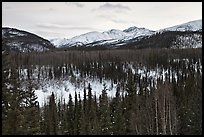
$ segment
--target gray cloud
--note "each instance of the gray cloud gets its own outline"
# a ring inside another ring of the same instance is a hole
[[[47,10],[51,11],[55,11],[55,8],[52,8],[52,7]]]
[[[66,26],[57,24],[45,23],[39,23],[35,25],[38,26],[36,27],[51,29],[62,29],[77,30],[97,30],[94,28],[90,27],[78,26],[80,27],[72,26]]]
[[[123,23],[121,24],[128,23],[134,23],[131,21],[127,21],[119,19],[112,19],[110,20],[116,23]]]
[[[114,4],[106,3],[102,5],[96,9],[92,9],[95,10],[131,10],[128,6],[124,6],[120,4]]]
[[[77,2],[66,2],[64,3],[68,6],[71,5],[75,5],[76,7],[83,8],[84,6],[85,5]]]
[[[97,17],[106,19],[107,20],[112,21],[112,22],[121,24],[122,22],[122,24],[131,23],[136,23],[133,21],[120,19],[115,16],[111,15],[98,15]]]
[[[49,34],[56,35],[60,35],[61,33],[60,32],[52,31],[48,31],[40,30],[36,30],[38,31],[33,31],[34,33],[40,35],[38,34],[45,35]]]

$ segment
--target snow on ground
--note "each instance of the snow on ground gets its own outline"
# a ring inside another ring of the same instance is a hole
[[[192,35],[187,35],[181,36],[177,36],[176,41],[173,42],[172,48],[202,48],[202,33],[201,35],[199,34],[194,34]]]
[[[69,94],[73,95],[72,96],[73,101],[74,100],[75,92],[77,93],[77,97],[79,93],[80,94],[80,98],[83,99],[84,91],[84,85],[85,83],[86,93],[87,95],[88,93],[88,92],[87,88],[89,83],[91,84],[92,92],[93,95],[97,94],[96,95],[97,99],[98,98],[104,88],[103,84],[104,85],[105,84],[107,88],[107,94],[110,98],[111,97],[115,96],[117,84],[111,84],[111,81],[107,80],[102,81],[102,83],[101,83],[97,80],[86,79],[84,84],[78,86],[73,84],[69,81],[68,80],[64,80],[59,82],[58,80],[53,80],[45,81],[45,84],[37,89],[36,90],[36,94],[38,97],[38,99],[37,99],[41,107],[42,105],[43,107],[43,103],[48,101],[49,96],[52,94],[52,91],[56,97],[57,101],[62,98],[63,100],[64,98],[66,103],[67,103],[69,99]]]
[[[92,94],[97,96],[96,97],[98,98],[104,88],[104,84],[107,90],[107,95],[110,97],[114,97],[115,95],[118,84],[114,84],[113,81],[109,80],[102,79],[101,83],[100,80],[96,78],[94,79],[90,77],[88,77],[84,78],[80,77],[80,73],[75,73],[77,72],[73,71],[74,75],[73,76],[69,76],[62,78],[56,78],[50,79],[46,76],[48,72],[44,71],[44,72],[40,77],[39,82],[37,79],[39,66],[35,66],[34,73],[32,77],[35,79],[34,85],[36,86],[36,95],[37,95],[40,106],[43,106],[44,102],[47,102],[49,97],[52,93],[53,92],[54,93],[56,97],[56,101],[59,101],[59,99],[65,99],[66,104],[67,103],[69,99],[69,94],[73,95],[72,96],[73,102],[74,100],[75,92],[77,93],[77,97],[79,93],[80,94],[80,98],[83,99],[84,93],[84,88],[86,88],[86,91],[88,95],[88,91],[87,88],[89,83],[90,83],[92,90]],[[177,82],[177,74],[181,75],[181,70],[177,73],[170,68],[170,70],[158,67],[157,65],[157,67],[153,69],[147,70],[147,67],[143,66],[139,67],[138,66],[134,66],[131,63],[126,67],[123,66],[123,70],[124,72],[128,72],[129,68],[131,70],[133,74],[137,74],[141,77],[139,78],[142,79],[147,76],[151,81],[153,83],[154,80],[155,84],[155,89],[157,85],[157,79],[163,79],[163,83],[167,78],[168,80],[167,75],[171,76],[170,77],[170,81],[172,81],[172,74]],[[27,79],[27,69],[25,68],[20,69],[19,67],[20,71],[20,79],[25,83],[21,85],[26,85]],[[192,64],[194,69],[197,73],[198,70],[202,75],[202,65],[200,60],[194,64]],[[186,67],[188,67],[188,65],[187,65],[189,61],[188,59],[174,59],[173,62],[183,61],[186,63]],[[50,66],[45,67],[44,65],[41,69],[44,69],[49,70]],[[150,85],[146,88],[150,89]],[[137,88],[137,91],[139,91],[139,88]],[[197,70],[197,66],[199,66],[198,68]]]
[[[83,99],[84,92],[84,86],[86,89],[86,91],[88,95],[88,91],[87,88],[89,83],[90,83],[92,90],[92,94],[95,95],[95,93],[97,98],[98,98],[104,88],[104,84],[105,84],[107,91],[107,95],[110,97],[114,97],[116,92],[117,84],[115,84],[110,80],[102,80],[102,82],[98,79],[84,78],[80,78],[80,74],[74,73],[77,82],[71,82],[72,77],[58,79],[54,79],[50,80],[48,78],[41,81],[38,87],[38,89],[36,89],[36,95],[38,96],[38,100],[40,104],[40,106],[43,106],[43,103],[48,101],[48,97],[52,94],[52,91],[55,95],[57,100],[62,98],[65,99],[65,102],[68,102],[70,93],[72,96],[73,101],[74,100],[75,92],[77,93],[77,97],[79,93],[80,94],[80,98]],[[140,75],[140,79],[147,76],[149,79],[150,77],[152,81],[155,80],[155,83],[158,78],[160,78],[160,80],[163,76],[163,81],[165,81],[166,75],[164,75],[168,73],[168,70],[161,69],[157,68],[156,70],[151,70],[147,72],[146,68],[144,67],[138,69],[134,68],[133,68],[131,64],[129,67],[131,68],[133,74],[137,74],[136,73]],[[139,91],[139,88],[137,88],[137,91]],[[173,74],[176,75],[176,73]]]

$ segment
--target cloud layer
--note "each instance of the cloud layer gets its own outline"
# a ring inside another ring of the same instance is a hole
[[[102,5],[97,9],[102,10],[109,10],[116,9],[125,10],[129,10],[131,9],[127,6],[124,6],[120,4],[116,4],[104,3],[106,4]]]
[[[73,5],[77,7],[82,8],[84,7],[84,4],[76,2],[65,2],[66,5],[69,6]]]
[[[46,23],[37,23],[36,26],[40,28],[55,29],[62,29],[77,30],[95,30],[95,28],[91,27],[77,26],[69,26],[56,24]]]
[[[167,27],[193,20],[202,19],[202,2],[86,2],[20,2],[2,2],[2,27],[6,26],[38,33],[46,38],[49,36],[45,34],[50,33],[49,37],[74,37],[74,36],[92,31],[100,31],[102,32],[111,29],[117,29],[122,30],[127,28],[131,26],[144,27],[152,30],[156,30]],[[54,36],[50,35],[54,33]]]
[[[106,3],[102,5],[101,5],[98,7],[93,9],[93,11],[103,11],[107,12],[111,11],[115,11],[119,13],[127,11],[128,11],[132,10],[127,6],[125,6],[121,4],[116,4]]]

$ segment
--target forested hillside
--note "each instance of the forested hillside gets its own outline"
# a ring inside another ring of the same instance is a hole
[[[2,29],[2,39],[6,45],[5,44],[3,48],[2,46],[2,50],[8,50],[12,52],[43,52],[54,49],[55,48],[54,45],[47,40],[37,35],[26,31],[20,30],[14,28],[10,28],[4,27]]]

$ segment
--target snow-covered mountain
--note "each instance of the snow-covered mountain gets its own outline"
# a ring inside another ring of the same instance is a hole
[[[186,23],[181,24],[166,28],[159,30],[160,32],[165,31],[198,31],[202,30],[202,19],[200,20],[191,21]]]
[[[150,30],[143,28],[138,28],[134,26],[132,27],[131,27],[122,31],[121,30],[113,29],[107,31],[101,32],[103,33],[95,31],[86,33],[78,36],[76,36],[70,39],[61,39],[63,40],[56,39],[52,39],[50,42],[54,44],[57,47],[70,47],[74,46],[91,45],[93,46],[98,45],[103,45],[112,44],[120,42],[129,41],[127,40],[133,39],[137,37],[143,36],[147,36],[151,35],[155,33],[155,31]]]
[[[120,31],[122,30],[112,29],[107,31],[101,32],[96,32],[98,31],[89,32],[69,39],[63,38],[65,39],[52,39],[51,42],[52,43],[57,47],[79,47],[83,46],[87,47],[102,46],[109,46],[116,47],[128,44],[139,40],[143,38],[144,37],[150,36],[159,32],[162,33],[166,31],[183,31],[181,32],[190,31],[202,31],[202,20],[203,19],[199,20],[192,21],[178,25],[177,25],[156,31],[151,30],[144,28],[140,28],[133,26],[124,30]]]

